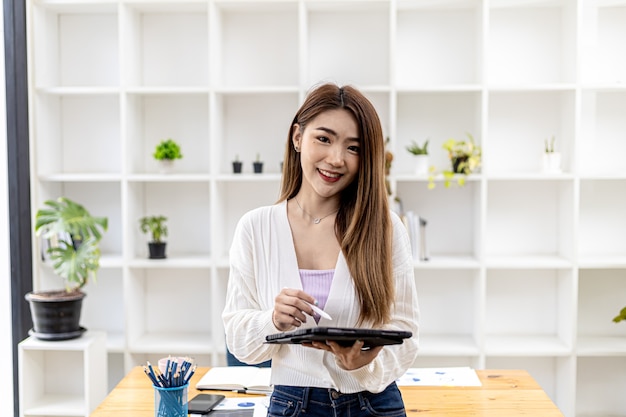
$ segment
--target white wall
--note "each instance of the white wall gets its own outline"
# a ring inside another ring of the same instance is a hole
[[[8,364],[9,368],[2,371],[4,378],[12,378],[12,347],[11,310],[9,238],[8,199],[8,188],[6,136],[6,96],[5,85],[4,34],[2,10],[0,10],[0,139],[0,356],[3,360],[4,367]],[[0,416],[12,416],[14,412],[13,403],[13,387],[11,383],[2,382],[0,392]]]

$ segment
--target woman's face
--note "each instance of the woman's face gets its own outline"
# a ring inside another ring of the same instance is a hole
[[[321,113],[307,124],[303,132],[296,126],[292,140],[295,147],[300,149],[303,174],[303,189],[310,188],[325,198],[337,195],[351,184],[355,179],[358,171],[361,147],[361,141],[358,135],[358,127],[355,119],[351,113],[344,109],[334,109]]]

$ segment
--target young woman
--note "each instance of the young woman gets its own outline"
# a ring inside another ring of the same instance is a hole
[[[354,87],[323,84],[310,92],[291,123],[285,153],[280,199],[276,204],[250,211],[242,217],[236,229],[230,253],[231,269],[223,318],[229,350],[242,361],[253,365],[271,359],[273,392],[268,416],[405,416],[404,405],[395,381],[413,364],[418,348],[418,307],[410,245],[406,230],[398,217],[388,207],[385,183],[384,139],[379,118],[372,104]],[[402,344],[362,350],[363,342],[357,341],[352,347],[343,347],[333,342],[316,342],[309,345],[282,345],[264,344],[265,335],[312,326],[383,328],[411,331],[414,335]],[[332,320],[320,317],[310,305],[315,304],[331,316]]]

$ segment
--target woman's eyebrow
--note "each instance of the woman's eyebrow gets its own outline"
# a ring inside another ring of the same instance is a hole
[[[315,128],[316,130],[320,130],[325,132],[336,137],[339,135],[332,129],[327,127],[321,126]],[[353,141],[360,142],[360,138],[356,137],[350,137],[352,138],[348,138],[348,139]]]
[[[333,129],[322,126],[318,126],[320,127],[316,127],[316,130],[321,130],[325,132],[334,136],[337,136],[337,134]]]

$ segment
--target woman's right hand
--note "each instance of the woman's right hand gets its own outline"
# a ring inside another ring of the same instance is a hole
[[[314,304],[315,300],[313,297],[301,290],[287,288],[283,288],[280,293],[276,296],[272,319],[274,326],[280,331],[287,331],[299,326],[307,320],[307,314],[313,317],[314,312],[309,304]]]

